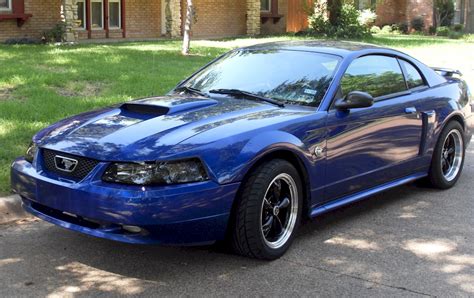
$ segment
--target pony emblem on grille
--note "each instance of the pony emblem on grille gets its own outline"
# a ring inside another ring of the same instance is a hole
[[[76,169],[78,162],[77,160],[71,158],[63,157],[65,156],[56,155],[54,159],[56,168],[61,171],[68,172],[72,172]]]

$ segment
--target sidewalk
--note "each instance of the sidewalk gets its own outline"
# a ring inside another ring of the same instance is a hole
[[[10,222],[22,219],[30,216],[22,209],[21,205],[21,201],[20,197],[16,195],[5,197],[0,197],[0,224],[4,224]]]

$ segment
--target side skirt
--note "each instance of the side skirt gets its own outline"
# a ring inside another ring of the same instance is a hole
[[[353,194],[340,198],[334,201],[329,202],[323,205],[315,207],[311,210],[310,216],[315,217],[325,213],[336,209],[355,202],[362,200],[368,197],[392,188],[408,183],[427,176],[427,173],[416,173],[384,184]]]

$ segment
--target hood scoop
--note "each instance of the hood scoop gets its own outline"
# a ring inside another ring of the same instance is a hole
[[[123,112],[128,113],[136,114],[153,116],[155,117],[163,115],[173,115],[192,110],[195,110],[215,105],[218,103],[216,100],[210,99],[197,99],[189,98],[185,100],[178,100],[174,101],[154,99],[142,100],[133,102],[125,103],[120,107]]]
[[[159,116],[168,114],[169,110],[170,109],[166,107],[153,105],[136,103],[125,103],[120,107],[123,112],[129,112],[129,113],[146,115],[155,116]]]

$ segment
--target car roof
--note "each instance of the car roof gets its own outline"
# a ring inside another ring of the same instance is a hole
[[[352,53],[365,50],[379,50],[383,52],[390,51],[396,52],[394,50],[360,42],[316,40],[303,40],[299,41],[287,41],[264,43],[242,48],[240,50],[286,50],[305,51],[332,54],[344,57]]]

